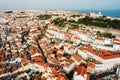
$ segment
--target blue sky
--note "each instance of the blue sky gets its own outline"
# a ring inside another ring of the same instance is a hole
[[[67,9],[65,10],[70,10],[74,9],[79,10],[114,10],[118,9],[116,10],[120,9],[120,0],[0,0],[0,9],[8,9],[6,10],[11,9],[17,9],[21,10],[32,9],[36,9],[49,10],[53,10],[58,9],[63,10]]]

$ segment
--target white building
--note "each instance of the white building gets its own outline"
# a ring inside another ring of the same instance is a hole
[[[97,14],[93,12],[94,13],[90,12],[90,17],[94,18],[98,18],[104,16],[100,13],[102,12],[100,12]]]
[[[82,40],[86,42],[93,42],[92,38],[89,37],[86,32],[84,32],[81,30],[69,30],[69,33],[73,34],[77,36]]]
[[[104,39],[102,38],[95,38],[93,44],[98,45],[104,45]]]
[[[88,63],[87,71],[90,73],[95,74],[101,74],[105,72],[107,72],[114,69],[114,64],[104,63],[103,64],[97,63],[90,63],[92,62]]]
[[[75,71],[73,76],[73,80],[90,80],[90,76],[91,75],[87,74],[87,69],[83,66],[78,66]]]
[[[65,43],[64,46],[64,51],[69,54],[73,54],[76,53],[77,49],[72,45],[68,43]]]
[[[114,42],[113,49],[117,51],[118,50],[119,52],[120,48],[120,40],[119,39],[115,39]]]
[[[120,51],[120,44],[115,44],[114,43],[113,48],[116,52],[117,50]]]
[[[86,78],[81,75],[78,75],[77,72],[75,72],[73,78],[73,80],[86,80]]]
[[[79,55],[84,59],[95,59],[95,60],[100,62],[102,64],[97,65],[99,64],[96,64],[96,69],[94,69],[100,71],[98,70],[103,71],[104,71],[112,69],[118,65],[120,65],[120,55],[119,54],[115,54],[106,50],[102,50],[98,51],[94,50],[92,47],[88,47],[88,48],[79,49],[78,52]]]
[[[104,45],[112,46],[114,43],[114,39],[110,38],[105,38],[104,43]]]

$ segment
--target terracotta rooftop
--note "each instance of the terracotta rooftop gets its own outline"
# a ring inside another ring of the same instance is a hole
[[[32,58],[37,62],[44,62],[44,58],[41,56],[36,56]]]
[[[3,55],[4,54],[4,50],[2,49],[0,49],[0,55]]]
[[[72,58],[75,58],[79,63],[82,59],[82,58],[76,54],[71,55],[74,57]]]
[[[119,54],[115,54],[106,50],[96,51],[98,50],[96,50],[92,47],[87,47],[85,48],[79,48],[79,50],[81,50],[85,52],[86,52],[86,51],[90,53],[98,56],[104,59],[109,59],[116,58],[120,58],[120,55]]]
[[[79,75],[85,76],[83,75],[87,74],[87,68],[86,70],[85,66],[81,66],[83,65],[79,66],[76,68],[76,70],[78,74]]]
[[[99,37],[95,38],[95,40],[98,40],[103,41],[105,39],[103,38],[99,38],[101,37],[97,38]]]

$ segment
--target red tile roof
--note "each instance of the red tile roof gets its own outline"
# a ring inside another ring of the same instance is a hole
[[[27,56],[24,56],[21,61],[23,63],[27,61],[27,59],[28,61]]]
[[[77,73],[83,76],[86,74],[87,74],[87,68],[86,70],[85,66],[81,66],[83,65],[79,66],[76,68]]]
[[[41,80],[47,80],[47,78],[41,78]]]
[[[3,55],[4,54],[4,50],[2,49],[0,49],[0,55]]]
[[[90,53],[95,55],[104,59],[109,59],[116,58],[120,58],[120,54],[115,54],[106,50],[103,50],[99,51],[95,50],[92,46],[84,48],[79,48],[79,50],[86,51]]]
[[[44,58],[41,56],[36,56],[32,58],[37,62],[44,62]]]
[[[82,59],[82,58],[76,54],[71,55],[74,57],[72,58],[75,58],[79,63]]]
[[[94,63],[90,62],[89,61],[87,68],[87,72],[92,73],[94,73],[95,67]]]

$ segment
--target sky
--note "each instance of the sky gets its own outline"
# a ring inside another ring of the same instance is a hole
[[[4,10],[15,10],[13,9],[18,10],[29,10],[33,9],[40,10],[120,10],[120,0],[0,0],[0,11],[1,9]]]

